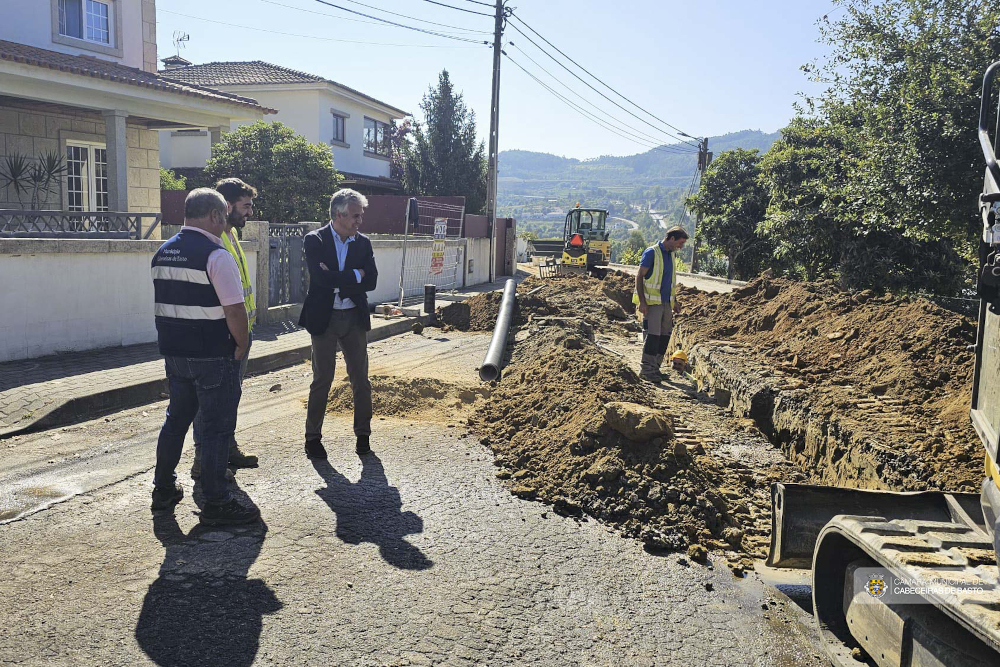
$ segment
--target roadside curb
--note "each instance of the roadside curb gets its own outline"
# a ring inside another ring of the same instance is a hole
[[[152,380],[148,380],[76,397],[52,405],[27,424],[20,424],[16,427],[0,431],[0,440],[16,435],[64,426],[125,409],[132,408],[158,401],[168,392],[167,379],[163,377]],[[309,360],[311,355],[311,343],[297,347],[249,358],[247,376],[264,374]],[[428,314],[417,317],[406,317],[372,329],[368,335],[368,343],[385,339],[411,330],[414,322],[418,320],[425,324],[430,320]]]

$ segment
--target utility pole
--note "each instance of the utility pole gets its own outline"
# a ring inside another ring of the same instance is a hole
[[[708,138],[706,137],[699,141],[698,159],[697,166],[698,171],[702,176],[712,160],[712,153],[708,151]],[[692,254],[691,273],[697,272],[697,231],[702,219],[702,215],[699,211],[696,218],[694,232],[692,242]]]
[[[492,99],[491,103],[488,170],[487,183],[487,209],[488,231],[490,240],[489,275],[490,282],[495,281],[496,243],[497,229],[496,216],[498,139],[500,78],[500,69],[502,48],[501,43],[506,15],[504,0],[496,0],[495,27],[493,55]]]

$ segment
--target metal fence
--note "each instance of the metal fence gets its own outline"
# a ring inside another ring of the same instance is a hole
[[[402,251],[403,255],[400,276],[399,305],[423,301],[424,285],[434,284],[440,292],[461,288],[461,270],[467,245],[463,236],[464,204],[460,206],[436,202],[424,201],[414,197],[407,206],[416,206],[416,214],[409,214],[404,234]]]
[[[308,288],[308,272],[306,268],[303,248],[304,236],[313,228],[307,224],[273,224],[269,224],[269,306],[303,302]]]
[[[147,239],[160,223],[161,215],[157,213],[55,211],[51,210],[0,210],[0,237],[9,238],[74,238],[97,239]]]

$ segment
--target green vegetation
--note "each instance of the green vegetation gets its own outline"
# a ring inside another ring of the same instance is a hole
[[[826,94],[807,101],[762,158],[736,153],[718,155],[704,176],[701,191],[687,202],[705,215],[706,225],[699,230],[699,242],[727,257],[736,274],[748,277],[770,264],[776,272],[808,279],[832,278],[847,288],[956,295],[970,289],[980,221],[975,201],[982,184],[983,160],[976,138],[980,88],[984,69],[1000,57],[1000,4],[983,0],[835,0],[836,18],[820,21],[821,40],[831,48],[827,58],[802,68],[817,80],[829,84]],[[769,246],[773,249],[773,261],[746,255]]]
[[[168,191],[175,190],[183,190],[187,189],[187,179],[174,173],[173,171],[160,167],[160,189]]]
[[[420,105],[425,117],[425,125],[413,124],[412,139],[402,144],[403,167],[402,174],[405,191],[412,195],[456,195],[466,197],[466,210],[471,213],[484,213],[487,199],[487,163],[484,145],[476,140],[475,113],[467,109],[461,94],[455,92],[447,71],[443,70],[439,76],[438,85],[430,88]]]
[[[280,122],[267,123],[259,121],[224,134],[221,141],[212,148],[212,156],[205,167],[205,177],[210,183],[225,177],[237,177],[254,186],[259,194],[253,203],[260,219],[278,223],[291,223],[329,220],[329,198],[337,188],[341,178],[334,168],[332,152],[329,146],[309,143],[305,138]]]

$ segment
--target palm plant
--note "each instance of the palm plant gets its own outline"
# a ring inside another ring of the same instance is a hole
[[[22,208],[27,197],[31,210],[36,210],[48,200],[48,196],[56,191],[56,187],[62,177],[67,171],[67,166],[62,155],[52,150],[33,159],[26,155],[16,152],[6,156],[0,164],[0,180],[4,186],[12,189]]]

